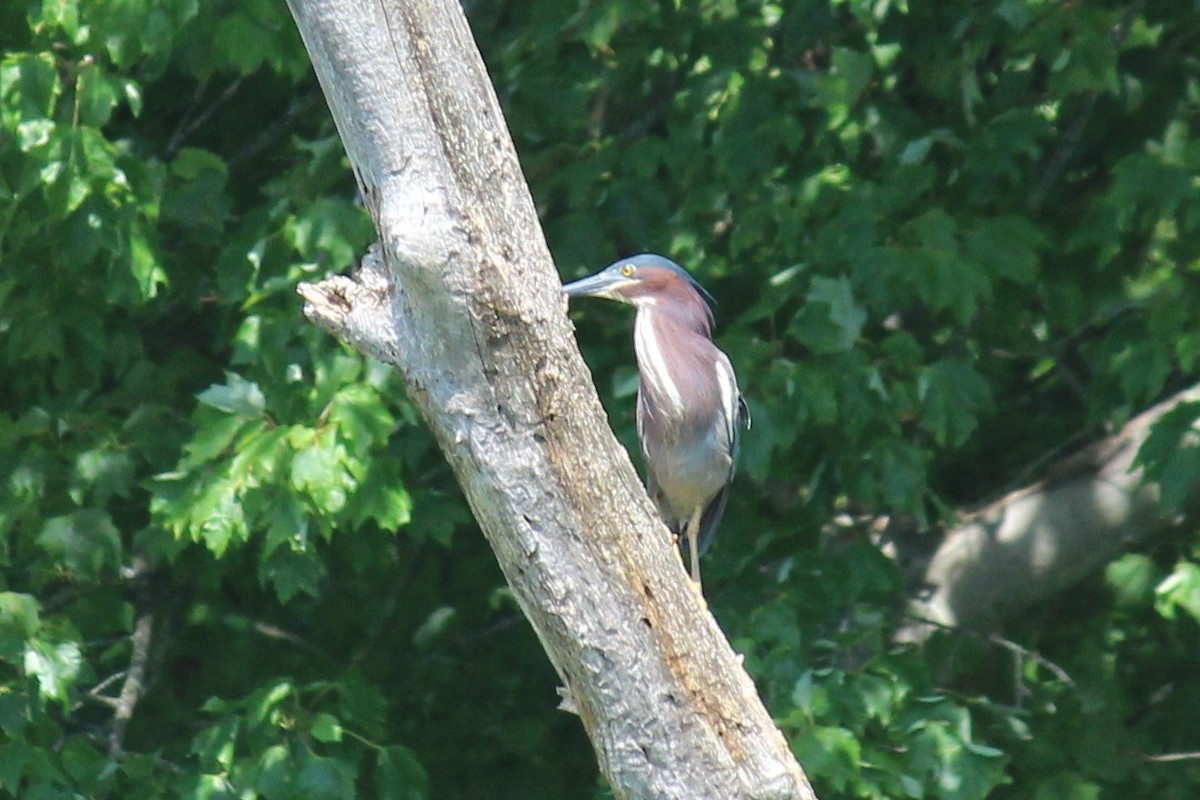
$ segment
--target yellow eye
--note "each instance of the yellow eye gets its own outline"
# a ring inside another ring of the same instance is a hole
[[[635,267],[631,264],[625,264],[621,269],[622,275],[626,277],[632,277],[635,271]]]

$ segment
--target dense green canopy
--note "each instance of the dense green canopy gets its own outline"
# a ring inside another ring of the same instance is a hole
[[[704,567],[710,603],[823,798],[1194,798],[1199,792],[1200,531],[1188,521],[992,636],[945,631],[918,650],[891,645],[910,588],[878,532],[885,521],[935,536],[957,513],[1032,479],[1040,466],[1114,430],[1146,406],[1200,379],[1200,5],[1133,0],[912,3],[858,0],[466,3],[563,277],[577,277],[629,252],[657,250],[688,266],[718,299],[718,337],[736,367],[754,416],[723,530]],[[302,45],[282,1],[25,0],[0,5],[0,793],[28,798],[605,797],[579,721],[557,710],[556,677],[520,614],[440,455],[392,373],[302,321],[296,283],[349,269],[374,236]],[[576,327],[618,435],[634,451],[632,322],[623,310],[596,303],[580,310]],[[1165,419],[1144,458],[1171,509],[1200,481],[1200,446],[1184,435],[1200,413],[1192,403]]]

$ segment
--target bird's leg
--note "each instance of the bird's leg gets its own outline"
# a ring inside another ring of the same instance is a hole
[[[701,580],[699,562],[699,529],[704,509],[704,505],[698,505],[686,527],[686,535],[689,547],[691,566],[691,577],[696,586],[700,588]]]

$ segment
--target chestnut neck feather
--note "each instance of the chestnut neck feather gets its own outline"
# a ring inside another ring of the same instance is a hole
[[[637,284],[629,291],[629,295],[641,313],[649,313],[711,340],[713,324],[713,317],[709,305],[697,290],[686,280],[669,270],[661,268],[643,268]]]

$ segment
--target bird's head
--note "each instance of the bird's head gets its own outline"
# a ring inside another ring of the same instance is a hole
[[[570,297],[588,296],[604,298],[640,307],[657,306],[668,304],[692,304],[695,300],[713,302],[711,295],[683,268],[675,262],[660,255],[644,253],[618,260],[598,273],[563,286],[564,292]]]

